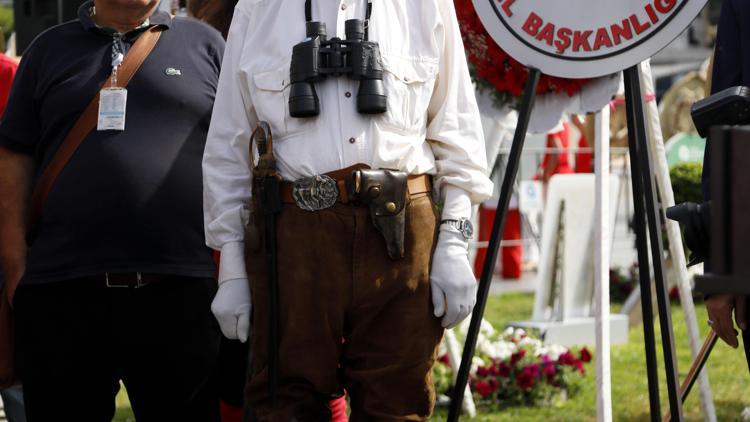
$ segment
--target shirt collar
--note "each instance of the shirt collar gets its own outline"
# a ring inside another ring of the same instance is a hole
[[[85,30],[99,30],[99,28],[94,21],[91,15],[91,10],[93,6],[93,1],[89,0],[81,5],[78,10],[78,18]],[[155,25],[159,25],[168,29],[172,22],[172,17],[167,13],[157,8],[149,18],[148,21],[151,26]]]

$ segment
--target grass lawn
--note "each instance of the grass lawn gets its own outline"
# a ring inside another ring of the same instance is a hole
[[[649,410],[642,327],[638,326],[630,330],[630,342],[626,345],[612,347],[612,391],[614,419],[624,421],[649,421]],[[750,376],[742,351],[732,349],[719,341],[707,364],[719,422],[740,420],[740,414],[745,406],[750,406]],[[581,393],[561,405],[553,407],[513,408],[494,413],[480,413],[475,421],[593,421],[596,417],[596,394],[595,367],[592,363],[586,366],[587,372]],[[487,305],[486,318],[499,328],[509,321],[529,319],[533,308],[533,294],[511,294],[491,298]],[[673,306],[672,315],[677,343],[678,366],[681,377],[685,376],[691,363],[684,318],[679,307]],[[702,420],[699,397],[696,387],[686,402],[685,415],[687,420],[697,421]],[[120,422],[134,421],[124,392],[118,396],[118,411],[114,421]],[[660,348],[658,348],[661,381],[660,386],[662,408],[665,412],[668,408]],[[697,305],[698,322],[703,335],[707,334],[705,307]],[[434,420],[444,420],[446,411],[438,409]],[[655,324],[656,331],[659,336],[659,326]]]
[[[611,358],[612,368],[612,395],[614,419],[624,421],[649,421],[649,408],[642,326],[638,326],[630,330],[629,344],[622,346],[613,346]],[[742,351],[732,349],[723,343],[718,342],[706,366],[709,374],[719,422],[740,420],[740,414],[745,406],[750,406],[750,374]],[[559,406],[543,408],[514,408],[494,413],[479,413],[476,421],[592,421],[596,419],[596,394],[595,367],[593,362],[586,367],[587,372],[581,393]],[[533,308],[533,295],[514,294],[490,299],[485,316],[499,328],[509,321],[529,319]],[[678,366],[682,380],[689,369],[691,361],[684,318],[680,307],[672,306],[672,317],[677,345]],[[689,397],[684,408],[686,420],[703,421],[697,386]],[[656,350],[659,357],[661,382],[660,386],[662,410],[666,412],[668,407],[661,355],[661,347]],[[703,305],[697,305],[696,309],[699,326],[703,335],[707,335],[706,314]],[[445,420],[445,411],[438,411],[434,420]],[[659,327],[655,324],[658,337],[660,332]]]

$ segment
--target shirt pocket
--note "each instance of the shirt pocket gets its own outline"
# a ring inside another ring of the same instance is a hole
[[[251,85],[253,106],[259,119],[269,123],[275,138],[279,140],[294,135],[311,130],[314,118],[295,118],[290,115],[288,102],[290,89],[289,62],[282,66],[273,70],[257,72],[253,75]]]
[[[382,55],[383,78],[385,85],[388,109],[382,118],[385,125],[413,134],[423,131],[426,127],[427,121],[427,111],[433,91],[438,70],[438,63],[419,59],[389,55]]]

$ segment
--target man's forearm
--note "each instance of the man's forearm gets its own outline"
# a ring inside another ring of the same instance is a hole
[[[25,268],[26,250],[26,238],[28,206],[31,188],[33,169],[33,158],[29,155],[14,152],[0,146],[0,265],[8,282],[15,283],[23,274]]]

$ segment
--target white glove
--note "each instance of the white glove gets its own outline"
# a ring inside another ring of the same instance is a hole
[[[242,343],[247,342],[250,323],[251,301],[248,279],[243,278],[224,281],[220,284],[216,295],[211,306],[211,310],[215,316],[222,332],[228,339],[239,339]]]
[[[441,227],[436,249],[434,254],[430,278],[435,317],[443,317],[441,325],[445,328],[453,328],[470,315],[476,302],[477,283],[468,259],[468,242],[457,230],[447,227]]]
[[[244,245],[242,241],[235,241],[222,245],[218,278],[219,288],[211,306],[212,311],[216,318],[224,335],[230,339],[238,339],[243,343],[247,341],[250,323],[251,298],[244,258]]]

